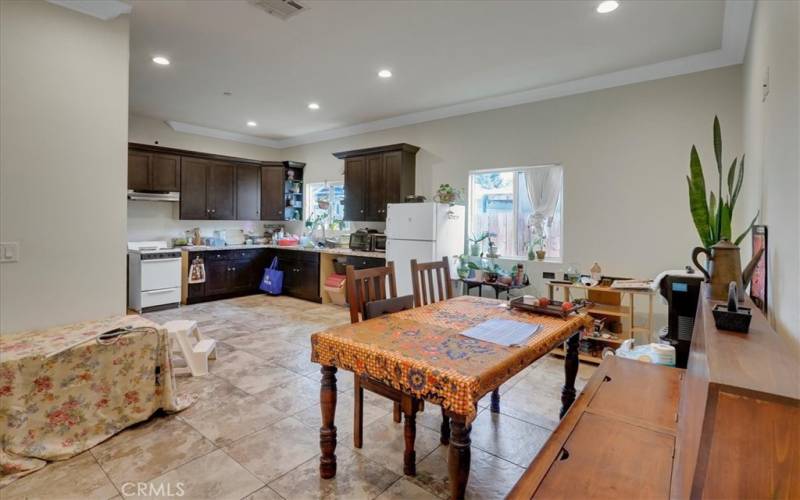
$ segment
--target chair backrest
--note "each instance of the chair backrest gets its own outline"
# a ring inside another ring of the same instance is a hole
[[[418,263],[415,259],[411,261],[411,266],[414,300],[417,307],[434,303],[438,301],[449,299],[454,296],[452,284],[450,277],[450,267],[447,256],[440,261],[426,263]],[[438,286],[438,300],[436,297],[436,289],[434,286],[434,281]]]
[[[414,308],[414,299],[412,294],[403,296],[372,301],[366,303],[363,313],[363,319],[372,319],[386,314],[390,314]]]
[[[396,281],[394,263],[390,261],[385,267],[377,267],[357,270],[351,265],[346,266],[346,282],[347,298],[350,308],[351,323],[357,323],[359,319],[359,313],[363,317],[365,303],[376,300],[397,297]]]

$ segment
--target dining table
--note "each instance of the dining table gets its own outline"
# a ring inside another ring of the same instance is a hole
[[[320,476],[326,480],[336,476],[337,429],[334,424],[337,398],[336,372],[341,369],[406,395],[411,403],[403,405],[406,469],[413,472],[415,424],[414,418],[420,402],[427,401],[442,407],[443,414],[449,421],[442,424],[443,442],[449,442],[448,465],[451,498],[464,499],[469,475],[471,425],[477,414],[478,401],[556,347],[565,343],[565,382],[562,388],[560,418],[564,415],[576,397],[575,381],[579,365],[578,350],[581,332],[591,326],[591,319],[584,314],[574,313],[564,318],[537,314],[509,307],[507,301],[471,296],[460,296],[454,298],[356,323],[337,326],[313,334],[311,360],[321,365],[320,403],[322,416],[320,431]],[[464,332],[494,318],[541,325],[537,332],[518,345],[507,346],[466,336]]]

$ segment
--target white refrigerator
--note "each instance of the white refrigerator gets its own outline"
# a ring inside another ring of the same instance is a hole
[[[410,203],[388,204],[386,223],[386,261],[394,261],[398,296],[413,294],[411,277],[410,260],[415,259],[419,262],[430,262],[440,260],[446,256],[450,263],[451,277],[456,277],[455,266],[457,260],[452,257],[464,254],[466,220],[464,207],[430,202],[423,203]]]

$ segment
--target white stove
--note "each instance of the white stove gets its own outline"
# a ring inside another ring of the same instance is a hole
[[[128,307],[142,313],[150,310],[163,309],[179,306],[181,293],[181,251],[169,248],[167,242],[163,241],[128,242]]]

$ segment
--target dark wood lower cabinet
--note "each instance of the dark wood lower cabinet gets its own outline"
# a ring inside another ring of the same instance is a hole
[[[278,269],[284,271],[283,294],[297,298],[321,303],[319,286],[320,278],[320,257],[318,253],[292,250],[266,249],[240,249],[238,250],[218,250],[190,253],[190,263],[197,255],[204,259],[206,274],[206,283],[188,285],[187,303],[194,303],[247,294],[260,293],[259,286],[265,268],[270,265],[274,257],[278,257]]]

